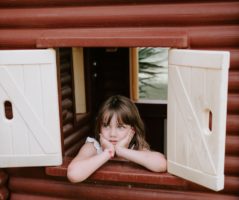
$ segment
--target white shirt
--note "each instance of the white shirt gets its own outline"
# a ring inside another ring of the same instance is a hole
[[[86,143],[93,143],[94,146],[97,152],[97,154],[98,154],[102,153],[102,149],[99,143],[96,139],[91,137],[87,137],[85,144]]]

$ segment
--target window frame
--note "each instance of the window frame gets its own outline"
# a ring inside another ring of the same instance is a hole
[[[130,47],[146,46],[150,47],[154,46],[182,48],[187,48],[189,45],[189,39],[186,32],[178,32],[176,33],[168,31],[165,31],[159,28],[147,29],[149,28],[127,28],[127,30],[124,28],[113,28],[115,29],[108,28],[107,30],[103,29],[98,29],[95,31],[91,29],[77,30],[73,31],[73,30],[61,32],[56,32],[45,35],[36,40],[36,44],[37,48],[48,48],[71,47]],[[69,158],[65,157],[64,162],[62,166],[52,167],[45,167],[46,174],[53,176],[66,176],[67,163],[69,165]],[[174,185],[178,185],[179,180],[181,186],[182,179],[166,173],[165,172],[163,176],[161,173],[161,178],[165,176],[169,176],[170,183],[168,184]],[[137,175],[128,176],[131,180],[134,176],[140,179],[145,180],[141,174],[147,173],[147,170],[141,169],[144,170]],[[105,182],[105,174],[100,169],[95,173],[101,173]],[[93,176],[88,179],[91,180],[101,180],[101,178],[97,178]],[[109,176],[107,177],[111,177],[111,173],[115,174],[115,170],[111,170]],[[159,183],[152,182],[152,183],[157,184]],[[129,90],[132,91],[132,88]]]

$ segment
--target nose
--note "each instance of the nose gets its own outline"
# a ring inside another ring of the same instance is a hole
[[[116,129],[112,127],[110,130],[110,137],[116,137]]]

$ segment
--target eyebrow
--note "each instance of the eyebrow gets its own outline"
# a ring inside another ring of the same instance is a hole
[[[110,119],[109,121],[109,117],[108,119],[104,119],[101,124],[105,125],[109,125],[111,121]],[[117,125],[130,125],[126,123],[125,123],[122,121],[117,121]]]

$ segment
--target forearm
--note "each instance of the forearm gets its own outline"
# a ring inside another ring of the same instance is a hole
[[[88,178],[91,174],[92,174],[100,167],[109,160],[111,156],[110,156],[109,152],[105,151],[100,154],[84,159],[80,160],[76,160],[71,163],[68,167],[67,173],[68,179],[72,182],[81,182]]]
[[[116,152],[118,156],[122,157],[128,160],[143,166],[152,171],[157,172],[161,172],[166,171],[166,160],[163,154],[162,154],[158,152],[148,151],[143,151],[128,149],[120,147],[121,148],[117,148]]]

